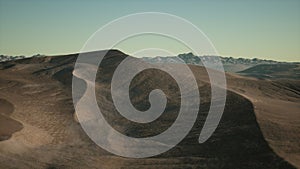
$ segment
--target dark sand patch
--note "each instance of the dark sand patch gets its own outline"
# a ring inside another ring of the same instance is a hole
[[[10,114],[14,111],[14,107],[13,104],[8,101],[4,99],[0,99],[0,141],[6,140],[10,138],[12,135],[14,133],[21,130],[23,127],[23,125],[19,122],[9,117]]]
[[[14,107],[13,104],[8,101],[4,99],[1,99],[0,97],[0,114],[8,116],[14,111]]]
[[[10,138],[12,135],[14,133],[21,130],[23,127],[23,125],[19,122],[9,117],[8,117],[1,115],[0,116],[0,141],[6,140]]]

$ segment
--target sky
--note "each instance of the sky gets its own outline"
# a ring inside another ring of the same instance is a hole
[[[155,0],[149,1],[137,0],[101,1],[91,0],[87,1],[71,0],[29,0],[25,1],[19,0],[0,0],[0,54],[9,55],[24,55],[28,56],[36,54],[40,54],[53,55],[79,52],[91,35],[101,27],[113,20],[123,16],[139,12],[161,12],[173,14],[183,18],[191,22],[204,32],[214,45],[220,55],[236,57],[269,59],[283,61],[300,61],[300,0],[253,0],[249,1],[229,0],[199,1],[193,0],[189,1],[177,0],[167,1]],[[139,44],[139,40],[131,40],[131,45],[121,45],[120,50],[131,53],[130,46]],[[178,50],[174,54],[188,52],[178,46]],[[158,43],[164,41],[159,39],[154,43]],[[149,36],[143,40],[149,40]]]

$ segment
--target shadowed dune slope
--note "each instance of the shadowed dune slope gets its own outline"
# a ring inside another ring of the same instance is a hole
[[[198,88],[201,98],[200,110],[195,124],[185,139],[172,149],[158,156],[142,159],[133,159],[118,157],[102,149],[93,143],[83,131],[75,118],[71,92],[71,84],[73,68],[77,55],[73,55],[37,58],[1,63],[0,80],[0,97],[11,101],[15,110],[9,115],[14,119],[20,121],[25,128],[13,134],[10,139],[0,142],[0,168],[104,168],[111,169],[128,168],[132,169],[155,168],[255,168],[294,168],[288,159],[277,151],[287,152],[277,144],[270,144],[270,140],[288,144],[280,141],[285,139],[284,135],[280,135],[285,126],[271,130],[274,134],[268,135],[270,128],[266,127],[270,124],[266,117],[273,109],[263,110],[257,114],[256,105],[248,93],[242,90],[240,86],[243,81],[247,84],[250,79],[232,75],[228,75],[229,87],[225,110],[219,126],[211,138],[203,144],[198,144],[198,138],[210,105],[210,85],[207,80],[207,74],[204,69],[196,66],[190,66],[197,80]],[[96,85],[96,91],[98,104],[107,121],[117,130],[129,136],[138,137],[153,136],[167,129],[176,119],[180,105],[180,93],[174,79],[165,72],[152,69],[141,72],[134,78],[130,86],[130,97],[133,105],[140,110],[147,110],[150,105],[147,99],[150,91],[157,87],[166,93],[168,99],[167,107],[163,115],[153,122],[146,124],[140,124],[129,121],[119,114],[113,104],[110,89],[111,78],[118,64],[128,56],[118,51],[109,51],[98,70]],[[280,91],[290,98],[291,102],[299,100],[299,91],[297,87],[287,87],[291,91],[286,93],[287,88]],[[269,90],[259,87],[262,93],[269,94]],[[264,83],[256,80],[260,87]],[[244,90],[257,90],[244,87]],[[285,82],[276,83],[284,86]],[[289,86],[296,86],[290,82]],[[293,155],[299,154],[298,150]],[[82,79],[82,85],[86,84]]]
[[[227,82],[227,89],[236,93],[250,100],[254,106],[254,111],[258,122],[264,137],[275,152],[286,160],[299,168],[300,166],[300,146],[299,142],[300,138],[300,99],[300,91],[299,93],[300,84],[300,80],[288,79],[260,80],[253,78],[248,78],[232,74],[226,74]],[[204,69],[200,67],[193,67],[192,69],[196,72],[204,71]],[[204,81],[208,81],[208,77],[199,75],[198,77]]]

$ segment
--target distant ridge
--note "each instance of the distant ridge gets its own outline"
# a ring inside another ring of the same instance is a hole
[[[145,61],[149,63],[182,63],[194,65],[203,66],[202,60],[207,61],[211,63],[216,63],[220,59],[223,65],[225,72],[237,73],[244,76],[249,76],[258,78],[263,79],[277,78],[296,79],[300,79],[300,62],[282,62],[271,60],[261,59],[255,58],[251,59],[216,56],[207,56],[209,55],[199,56],[199,57],[190,52],[190,53],[179,54],[178,56],[168,56],[146,57],[141,58]],[[30,58],[35,58],[29,62],[34,62],[34,60],[38,63],[43,62],[49,60],[59,60],[65,57],[72,55],[79,55],[79,53],[73,53],[75,54],[64,55],[60,55],[60,58],[52,57],[40,54],[34,55],[30,57],[22,56],[12,56],[0,55],[0,62],[15,61],[20,62],[18,61],[25,62]],[[108,50],[85,52],[86,53],[99,53],[107,52],[107,56],[114,56],[127,55],[122,52],[113,48],[112,50]],[[25,59],[24,61],[21,59]]]
[[[296,79],[300,79],[300,64],[296,63],[283,63],[281,64],[263,64],[257,65],[242,71],[238,72],[239,74],[249,76],[260,78],[281,78]]]
[[[4,62],[13,60],[17,60],[26,58],[29,58],[23,55],[15,56],[0,55],[0,62]],[[29,56],[32,57],[43,57],[46,55],[35,54],[37,55]]]
[[[142,59],[148,62],[153,63],[185,63],[194,65],[198,65],[202,66],[203,65],[201,60],[209,60],[212,62],[216,62],[220,58],[222,62],[224,67],[224,70],[228,72],[237,72],[242,71],[254,66],[262,64],[291,64],[288,62],[280,62],[272,60],[261,59],[255,58],[251,59],[241,58],[226,57],[218,56],[195,56],[194,54],[190,53],[186,53],[184,54],[180,54],[177,56],[171,56],[163,57],[159,56],[155,57],[143,57]]]
[[[53,57],[58,56],[66,56],[75,55],[79,55],[80,53],[74,53],[72,54],[56,55],[48,55],[38,54],[31,56],[26,56],[22,55],[16,56],[0,55],[0,62],[12,61],[16,60],[32,58],[40,58],[49,56],[50,57],[55,56]],[[83,52],[82,53],[102,53],[106,52],[106,55],[114,55],[112,56],[127,55],[122,52],[118,50],[114,49],[109,49],[111,50],[101,50],[97,51]]]

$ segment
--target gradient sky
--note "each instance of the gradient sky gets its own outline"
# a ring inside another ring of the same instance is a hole
[[[25,1],[19,0],[0,0],[0,54],[11,55],[32,55],[37,53],[50,55],[59,54],[74,53],[79,51],[90,36],[98,29],[105,24],[122,16],[138,12],[163,12],[173,14],[185,18],[201,29],[209,38],[213,43],[220,54],[226,56],[270,59],[284,61],[300,61],[300,0],[253,0],[249,1],[229,0],[223,1],[219,0],[209,1],[181,1],[177,0],[167,1],[152,0],[152,1],[131,0],[125,2],[124,0],[103,2],[94,0],[95,1],[64,0],[60,1],[42,0],[29,0]],[[125,47],[123,51],[129,51]]]

